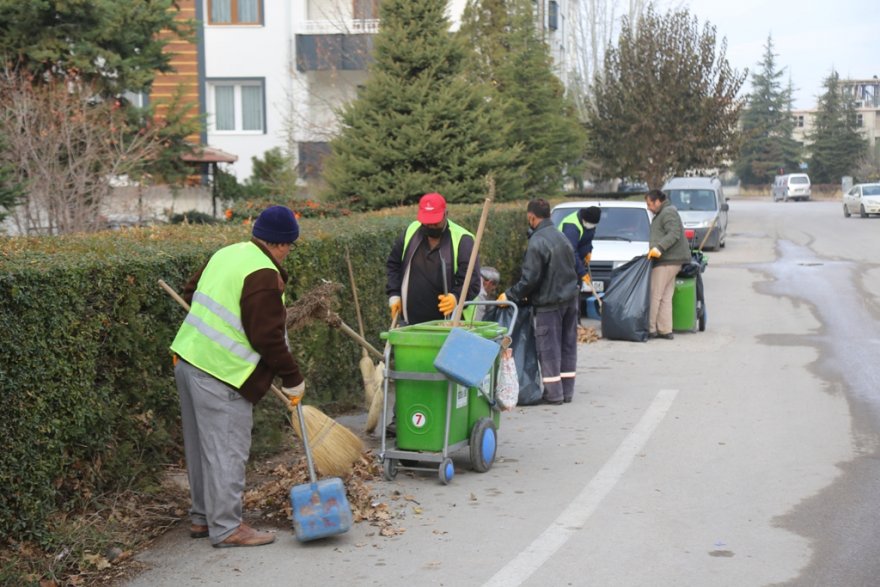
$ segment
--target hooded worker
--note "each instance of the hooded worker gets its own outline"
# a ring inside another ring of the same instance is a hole
[[[281,377],[283,392],[296,403],[304,393],[305,383],[287,342],[284,291],[289,276],[282,265],[299,235],[299,227],[293,212],[284,206],[271,206],[260,214],[253,226],[251,240],[226,246],[213,254],[206,265],[192,277],[184,289],[183,297],[191,307],[170,348],[176,355],[175,377],[180,398],[185,454],[192,501],[190,534],[192,538],[209,537],[214,547],[257,546],[273,542],[276,534],[253,529],[242,521],[242,498],[253,423],[253,407],[270,388],[274,377]]]
[[[440,193],[427,193],[420,199],[417,218],[395,241],[386,262],[387,283],[386,287],[392,318],[402,311],[403,323],[413,324],[442,319],[452,313],[463,294],[470,301],[480,294],[480,270],[478,258],[467,288],[463,285],[474,244],[474,237],[472,233],[449,219],[445,199]]]
[[[578,277],[584,284],[591,285],[589,272],[587,268],[591,259],[593,244],[596,228],[601,218],[601,208],[594,206],[590,206],[575,211],[563,218],[559,225],[559,230],[566,236],[574,251],[574,259],[575,269]]]

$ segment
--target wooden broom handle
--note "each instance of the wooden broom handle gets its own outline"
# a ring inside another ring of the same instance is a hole
[[[190,306],[176,291],[160,278],[158,282],[161,287],[176,301],[188,312],[190,311]],[[288,398],[274,383],[270,384],[270,388],[275,395],[293,412],[295,409]]]
[[[489,208],[495,194],[495,186],[494,177],[488,177],[489,191],[484,203],[468,265],[462,290],[461,299],[456,306],[452,319],[452,327],[457,326],[462,313],[469,289],[470,282],[476,260],[487,220]]]

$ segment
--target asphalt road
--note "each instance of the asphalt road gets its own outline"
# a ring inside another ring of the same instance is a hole
[[[456,455],[456,476],[449,486],[439,485],[436,474],[400,474],[394,482],[376,481],[377,498],[388,502],[405,532],[393,538],[379,537],[375,527],[360,523],[343,536],[317,543],[299,544],[291,532],[280,532],[275,545],[251,549],[214,549],[204,540],[189,540],[185,526],[174,530],[138,559],[150,568],[127,585],[227,585],[540,586],[555,585],[638,586],[866,586],[880,583],[876,528],[880,528],[878,438],[880,426],[880,303],[880,219],[844,219],[838,202],[779,203],[731,200],[727,249],[711,253],[705,277],[708,326],[706,332],[677,334],[674,340],[643,343],[604,341],[580,346],[576,400],[569,405],[519,408],[503,416],[499,439],[499,459],[488,473],[469,472],[466,449]],[[410,499],[390,499],[396,491]]]

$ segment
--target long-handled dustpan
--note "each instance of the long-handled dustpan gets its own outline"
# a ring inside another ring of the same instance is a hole
[[[336,477],[324,479],[317,481],[301,405],[297,405],[296,411],[302,433],[302,441],[306,457],[311,483],[294,486],[290,492],[293,525],[296,537],[301,543],[344,533],[350,529],[352,522],[352,512],[346,496],[345,486],[340,478]]]

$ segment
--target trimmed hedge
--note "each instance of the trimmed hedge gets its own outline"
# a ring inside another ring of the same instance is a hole
[[[160,277],[178,290],[218,247],[249,238],[248,221],[232,225],[200,226],[183,225],[129,230],[86,236],[0,239],[0,328],[4,333],[0,347],[0,394],[5,412],[0,422],[0,485],[6,489],[0,497],[0,535],[51,541],[47,521],[53,512],[76,509],[97,493],[125,487],[149,488],[163,464],[181,458],[177,397],[168,347],[185,313],[156,283]],[[385,291],[385,260],[393,240],[415,216],[415,207],[330,219],[301,219],[301,240],[286,262],[293,279],[287,295],[293,298],[325,279],[344,284],[337,311],[356,330],[357,324],[345,259],[345,247],[350,249],[368,338],[379,347],[379,334],[390,322]],[[340,332],[318,323],[291,333],[292,346],[308,381],[307,402],[341,409],[362,404],[362,391],[358,363],[361,349]],[[525,203],[494,205],[480,251],[483,263],[497,267],[505,281],[514,280],[526,243]],[[277,439],[284,412],[271,397],[257,407],[269,416],[256,420],[255,439],[262,433]],[[479,206],[451,206],[451,217],[475,232],[480,212]]]

